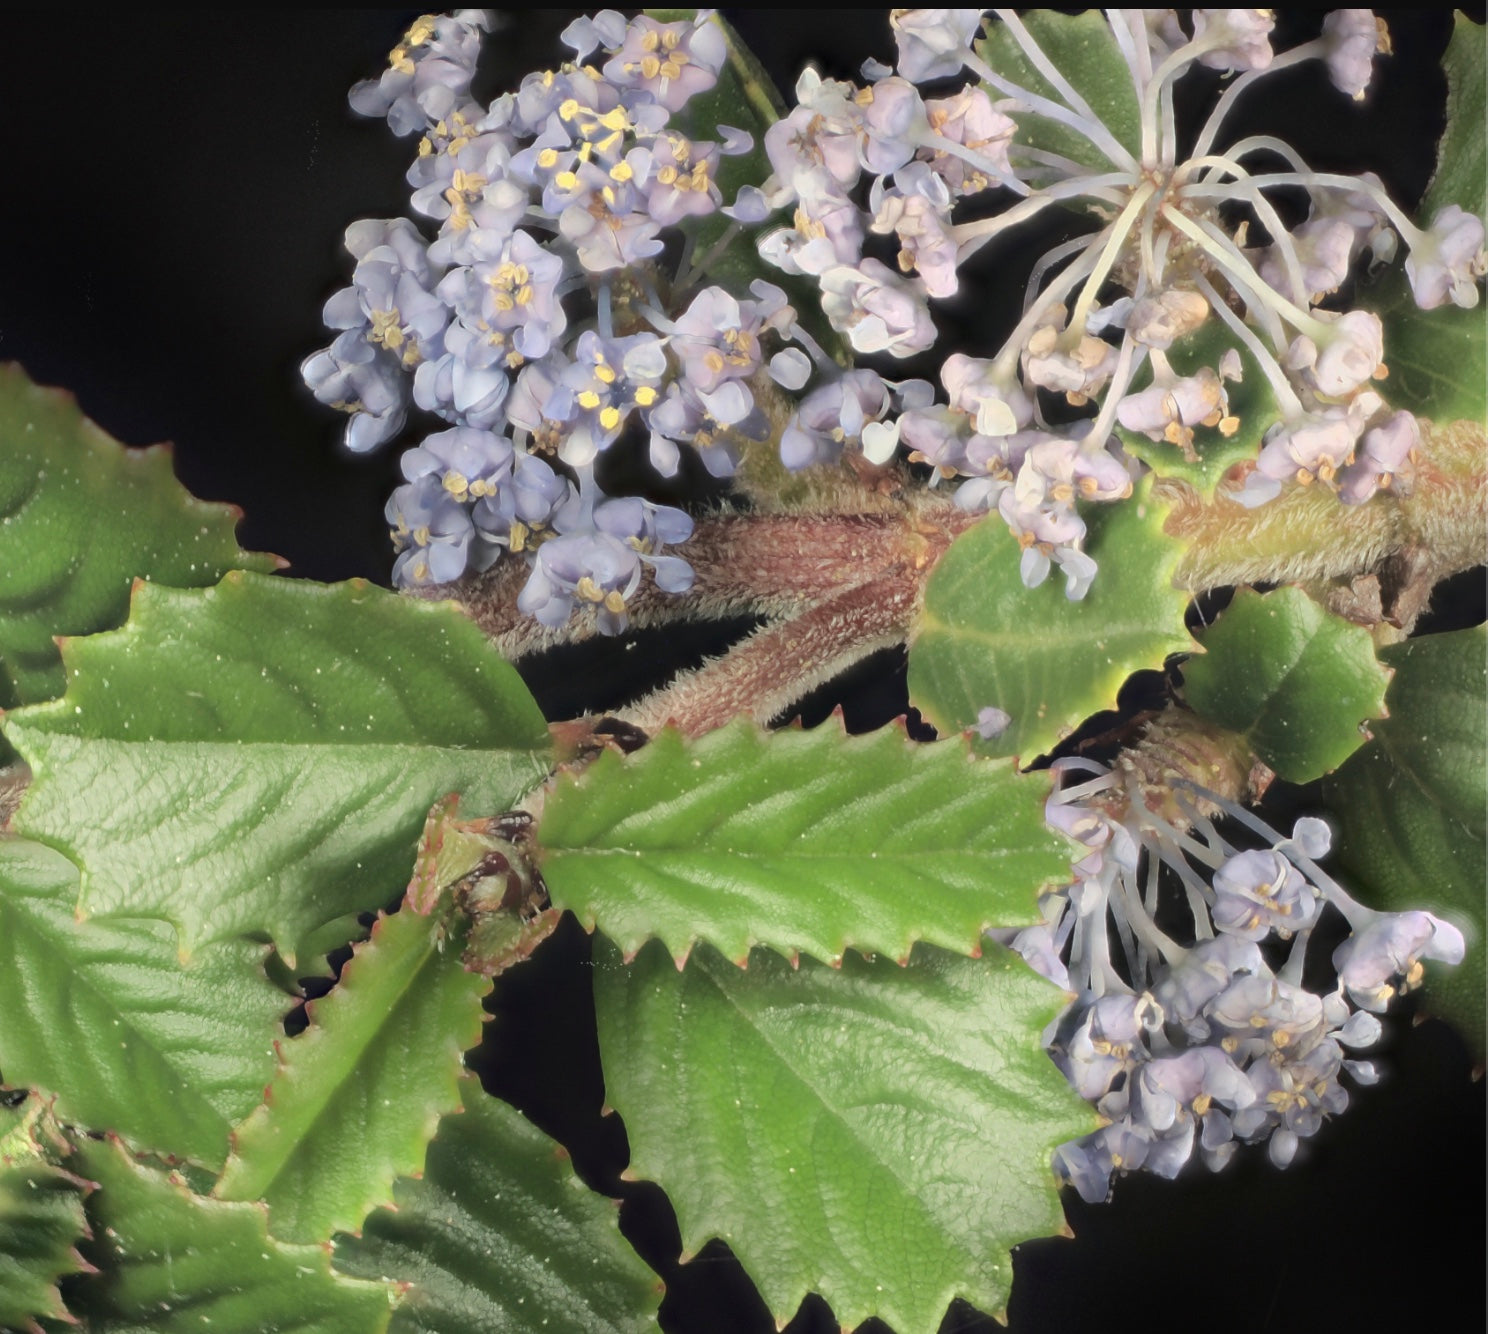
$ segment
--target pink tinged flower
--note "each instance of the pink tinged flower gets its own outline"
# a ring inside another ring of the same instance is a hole
[[[1405,991],[1420,983],[1423,975],[1422,960],[1434,960],[1457,965],[1465,954],[1465,941],[1460,929],[1428,912],[1420,911],[1381,915],[1346,941],[1334,952],[1333,961],[1341,983],[1354,1003],[1367,1010],[1381,1013],[1398,990]]]
[[[994,108],[988,94],[978,86],[968,86],[949,98],[929,100],[925,104],[928,126],[931,132],[973,150],[1005,172],[1011,172],[1008,151],[1017,127],[1011,118]],[[942,150],[928,147],[920,149],[921,155],[957,196],[988,189],[997,182],[961,157]]]
[[[1322,216],[1301,224],[1291,235],[1306,296],[1314,300],[1334,291],[1347,278],[1358,239],[1357,229],[1344,218]],[[1260,252],[1258,271],[1263,281],[1289,299],[1295,298],[1288,268],[1277,244]]]
[[[727,57],[727,46],[721,30],[706,14],[695,22],[660,23],[644,15],[632,20],[622,45],[602,69],[606,78],[616,85],[646,90],[669,112],[678,112],[692,96],[712,88]]]
[[[1072,404],[1079,407],[1103,388],[1116,369],[1119,353],[1115,346],[1084,331],[1072,340],[1053,322],[1040,327],[1030,336],[1022,355],[1025,376],[1032,383],[1066,395]],[[1060,323],[1067,317],[1061,306],[1051,313],[1052,318]]]
[[[1342,471],[1339,478],[1339,498],[1346,503],[1357,504],[1367,501],[1378,490],[1388,490],[1400,496],[1410,495],[1420,443],[1419,425],[1412,413],[1401,411],[1392,415],[1383,425],[1367,431],[1362,438],[1355,462]]]
[[[860,150],[862,163],[871,172],[880,176],[897,171],[909,162],[928,128],[926,109],[918,92],[910,82],[898,77],[890,77],[859,91],[854,100],[862,109],[862,140]]]
[[[1135,341],[1148,347],[1166,351],[1174,342],[1196,331],[1207,321],[1210,310],[1208,301],[1196,291],[1184,288],[1170,288],[1154,296],[1145,297],[1133,304],[1126,316],[1126,326]]]
[[[930,296],[940,298],[952,296],[958,290],[957,259],[957,244],[950,232],[949,207],[940,208],[919,193],[906,195],[891,191],[884,196],[871,227],[876,234],[896,234],[901,246],[897,261],[902,272],[916,271]]]
[[[1413,247],[1404,265],[1417,305],[1423,309],[1433,309],[1449,301],[1461,307],[1474,308],[1478,302],[1477,280],[1488,270],[1488,257],[1484,253],[1484,226],[1482,220],[1452,203],[1437,213],[1430,229]]]
[[[1363,424],[1346,409],[1331,408],[1321,413],[1304,415],[1290,423],[1279,423],[1269,434],[1253,471],[1233,498],[1246,507],[1254,507],[1278,495],[1285,480],[1305,486],[1319,480],[1331,484],[1339,471],[1352,461],[1354,446]]]
[[[1032,419],[1033,403],[1014,376],[1003,378],[993,374],[993,362],[954,352],[943,364],[941,378],[953,408],[970,416],[977,434],[997,437],[1010,435],[1028,426]]]
[[[1356,310],[1335,317],[1329,312],[1316,312],[1318,318],[1328,322],[1328,332],[1321,336],[1321,348],[1310,336],[1299,336],[1291,346],[1284,364],[1290,369],[1302,371],[1305,382],[1322,397],[1336,399],[1352,393],[1368,382],[1380,368],[1383,358],[1383,328],[1379,317],[1371,312]]]
[[[1218,427],[1223,431],[1226,421],[1233,422],[1229,434],[1238,428],[1238,420],[1227,417],[1228,405],[1227,395],[1219,375],[1210,367],[1202,367],[1195,375],[1157,382],[1148,388],[1119,400],[1116,418],[1126,429],[1144,434],[1153,441],[1163,440],[1190,449],[1195,426]]]
[[[1195,40],[1204,40],[1210,46],[1198,56],[1199,63],[1211,68],[1229,72],[1268,69],[1274,56],[1269,38],[1275,22],[1272,10],[1248,9],[1194,9],[1192,18]]]
[[[839,191],[853,188],[861,174],[859,141],[862,112],[852,98],[852,86],[824,79],[810,67],[801,74],[796,90],[798,105],[787,117],[772,124],[765,132],[764,143],[774,176],[786,193],[801,197],[834,189]]]
[[[1332,11],[1325,17],[1322,28],[1322,40],[1325,45],[1325,57],[1330,79],[1335,87],[1357,101],[1362,101],[1372,76],[1372,60],[1377,52],[1390,53],[1389,34],[1383,22],[1367,9],[1341,9]]]
[[[826,270],[821,276],[823,310],[836,330],[847,334],[855,350],[866,353],[885,351],[903,358],[925,350],[934,344],[936,330],[921,292],[876,260],[866,258],[857,268],[840,264]]]
[[[890,10],[890,19],[898,49],[898,71],[905,78],[916,83],[960,74],[972,41],[980,30],[983,11],[979,10]]]

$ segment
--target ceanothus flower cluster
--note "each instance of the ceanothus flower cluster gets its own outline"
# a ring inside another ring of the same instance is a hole
[[[1482,221],[1453,205],[1418,229],[1372,177],[1315,172],[1283,139],[1259,134],[1219,146],[1230,113],[1254,82],[1304,61],[1319,61],[1337,91],[1360,99],[1389,35],[1370,10],[1333,11],[1316,39],[1277,53],[1269,10],[1110,10],[1110,44],[1127,68],[1139,117],[1132,143],[1104,122],[1013,10],[893,10],[898,69],[870,60],[859,83],[802,73],[794,107],[761,134],[767,175],[724,196],[718,172],[755,145],[744,129],[695,123],[693,98],[715,86],[728,55],[725,30],[709,11],[676,23],[604,11],[564,31],[576,62],[533,75],[486,107],[469,96],[485,18],[480,10],[419,19],[392,53],[388,71],[352,90],[353,106],[419,141],[408,175],[412,209],[436,232],[432,239],[407,219],[359,222],[347,231],[353,282],[325,307],[336,340],[302,368],[317,398],[348,413],[347,447],[369,451],[401,433],[413,406],[462,432],[458,460],[435,470],[421,452],[389,506],[400,584],[441,582],[516,553],[536,580],[525,604],[556,624],[559,608],[594,599],[535,591],[605,586],[598,567],[568,579],[538,560],[544,542],[600,534],[599,456],[640,447],[661,475],[675,475],[690,447],[714,477],[731,477],[751,442],[772,441],[787,469],[920,464],[931,486],[955,480],[955,503],[971,513],[996,512],[1018,538],[1023,582],[1034,587],[1059,568],[1069,597],[1081,598],[1095,577],[1081,504],[1122,500],[1141,471],[1119,440],[1163,442],[1191,461],[1241,428],[1230,387],[1263,381],[1271,414],[1257,458],[1233,471],[1225,495],[1253,507],[1298,486],[1324,486],[1350,505],[1411,487],[1421,436],[1415,417],[1388,404],[1383,325],[1376,314],[1343,305],[1352,273],[1406,249],[1405,271],[1420,306],[1474,305],[1487,262]],[[938,386],[838,362],[805,329],[779,286],[704,281],[723,255],[751,240],[763,262],[816,289],[823,318],[856,355],[908,358],[936,345],[931,303],[956,295],[969,257],[1050,208],[1085,210],[1095,229],[1051,248],[1034,266],[1018,324],[991,356],[961,349],[942,360]],[[1196,66],[1231,76],[1181,161],[1173,86]],[[997,68],[999,48],[1040,73],[1040,92]],[[1300,195],[1308,215],[1291,226],[1284,218]],[[621,602],[634,581],[605,575]]]
[[[1075,883],[1044,897],[1038,926],[994,933],[1075,998],[1045,1036],[1050,1053],[1075,1090],[1100,1111],[1103,1128],[1055,1151],[1055,1171],[1092,1203],[1106,1198],[1115,1173],[1143,1169],[1171,1178],[1197,1153],[1213,1171],[1225,1166],[1241,1142],[1266,1142],[1271,1160],[1284,1168],[1305,1139],[1349,1103],[1343,1074],[1364,1085],[1378,1078],[1373,1064],[1352,1055],[1378,1040],[1381,1013],[1393,997],[1421,982],[1423,960],[1461,961],[1466,943],[1455,926],[1427,912],[1379,913],[1358,904],[1316,865],[1331,845],[1326,823],[1306,817],[1284,838],[1244,809],[1180,780],[1172,809],[1156,809],[1133,772],[1082,761],[1056,761],[1062,784],[1047,805],[1047,820],[1087,849],[1074,865]],[[1308,941],[1327,908],[1342,914],[1352,933],[1331,955],[1337,987],[1319,995],[1302,982]],[[1192,944],[1182,945],[1157,925],[1166,900],[1185,904],[1193,925]],[[1266,847],[1239,850],[1223,837],[1210,816],[1229,815],[1266,840]]]
[[[1247,507],[1317,482],[1354,505],[1380,491],[1408,492],[1421,436],[1413,416],[1391,409],[1375,382],[1386,374],[1382,324],[1372,312],[1336,309],[1336,296],[1361,258],[1388,261],[1404,241],[1408,280],[1420,306],[1475,305],[1485,261],[1483,222],[1451,205],[1421,231],[1388,197],[1378,179],[1314,172],[1286,142],[1261,135],[1214,148],[1230,112],[1253,82],[1305,60],[1321,61],[1338,91],[1362,99],[1376,54],[1390,51],[1387,29],[1369,10],[1330,13],[1318,39],[1275,53],[1270,10],[1194,10],[1186,28],[1175,10],[1110,11],[1108,21],[1140,110],[1140,144],[1124,144],[1057,68],[1015,11],[993,10],[1007,37],[1050,88],[1046,96],[1006,76],[978,44],[987,10],[894,10],[899,69],[868,62],[862,85],[827,79],[808,69],[796,87],[797,107],[764,136],[773,174],[747,202],[751,220],[790,210],[759,242],[761,255],[787,272],[816,280],[828,319],[857,352],[905,356],[929,349],[935,338],[929,303],[958,291],[958,264],[1048,207],[1082,205],[1100,220],[1094,233],[1053,247],[1035,266],[1020,323],[993,357],[951,356],[941,372],[946,403],[927,404],[919,384],[907,400],[859,385],[835,438],[859,441],[870,462],[885,463],[900,444],[937,479],[962,478],[956,501],[972,511],[997,509],[1018,537],[1030,587],[1060,565],[1071,597],[1082,596],[1094,573],[1076,500],[1109,501],[1129,495],[1131,472],[1112,430],[1171,444],[1189,459],[1240,428],[1226,389],[1246,373],[1266,378],[1277,408],[1259,456],[1229,493]],[[1186,159],[1179,161],[1173,85],[1196,65],[1233,75]],[[1074,157],[1035,147],[1025,128],[1053,123],[1085,145]],[[1198,364],[1185,349],[1214,320],[1229,345]],[[1310,215],[1288,228],[1273,195],[1305,191]],[[1052,426],[1044,413],[1061,396],[1068,407],[1094,406],[1094,416]],[[881,428],[872,439],[852,430],[857,413],[882,402]],[[915,84],[960,77],[970,81],[948,96],[922,96]],[[787,465],[831,461],[831,450],[805,451],[794,438]],[[876,236],[897,242],[897,270],[872,254]],[[1246,247],[1250,230],[1265,230],[1266,245]],[[965,219],[965,200],[975,199],[980,216]]]
[[[686,592],[693,576],[686,560],[662,552],[691,535],[691,521],[681,511],[634,498],[606,499],[595,477],[595,463],[629,433],[649,442],[650,461],[665,476],[677,472],[683,446],[693,447],[714,476],[732,474],[741,442],[767,434],[753,385],[760,370],[800,386],[810,363],[798,348],[766,353],[795,334],[795,313],[778,287],[757,281],[747,294],[701,284],[710,256],[688,257],[696,233],[684,232],[681,261],[663,264],[667,234],[717,214],[726,202],[715,178],[722,158],[752,150],[749,134],[719,125],[717,142],[692,138],[673,123],[692,97],[713,87],[726,56],[723,32],[705,11],[693,21],[669,23],[607,11],[571,24],[564,36],[581,62],[530,76],[487,108],[468,93],[486,21],[480,10],[418,19],[392,54],[387,73],[352,90],[354,109],[386,118],[396,134],[421,136],[409,176],[412,208],[437,231],[432,240],[408,219],[357,222],[345,239],[356,264],[351,285],[331,298],[324,314],[337,339],[303,364],[304,378],[319,399],[349,414],[346,445],[364,453],[398,436],[413,405],[447,424],[402,457],[405,480],[386,507],[397,554],[393,579],[403,587],[448,582],[507,555],[521,556],[532,571],[519,605],[545,625],[563,625],[575,607],[591,606],[602,633],[624,630],[627,604],[646,571],[664,592]],[[712,249],[724,248],[739,225],[724,218]]]

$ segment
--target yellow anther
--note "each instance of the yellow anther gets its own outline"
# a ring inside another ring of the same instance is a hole
[[[443,489],[458,499],[463,499],[470,489],[468,479],[456,470],[450,469],[443,475],[442,484]]]
[[[1221,435],[1227,438],[1234,436],[1241,424],[1240,419],[1236,416],[1226,416],[1221,419],[1218,425]]]
[[[605,362],[601,361],[593,367],[593,374],[595,378],[606,384],[613,384],[617,378],[617,372]]]
[[[430,540],[430,533],[427,526],[421,526],[411,531],[412,536],[416,545],[427,546]]]
[[[585,390],[577,395],[577,400],[581,407],[590,411],[598,409],[602,401],[597,393],[592,390]]]
[[[674,167],[669,165],[658,170],[656,178],[658,183],[664,186],[672,186],[678,179],[678,170]]]
[[[605,600],[605,594],[594,581],[591,576],[585,575],[577,582],[575,589],[576,596],[585,601],[593,603],[599,603]]]
[[[622,413],[613,406],[607,406],[599,413],[599,420],[602,427],[607,431],[617,429],[622,419]]]
[[[550,147],[542,150],[539,154],[537,160],[538,167],[545,170],[553,168],[559,162],[559,153],[554,149]]]
[[[531,302],[534,294],[534,288],[529,284],[524,284],[515,292],[515,301],[518,306],[525,306]]]
[[[722,371],[726,364],[722,355],[715,349],[711,349],[705,354],[704,361],[706,368],[716,374]]]
[[[573,98],[568,98],[561,103],[558,109],[558,113],[561,119],[565,121],[572,120],[579,112],[581,108],[577,100]]]
[[[511,526],[509,534],[509,548],[514,554],[527,549],[530,531],[527,526],[519,521],[514,521]]]
[[[597,124],[608,130],[622,132],[629,128],[630,123],[623,108],[617,107],[597,119]]]
[[[609,174],[611,178],[619,182],[625,182],[633,179],[634,173],[629,163],[622,160],[614,165],[610,170]]]
[[[554,183],[560,190],[565,192],[575,190],[579,183],[578,178],[572,171],[565,171],[557,174],[554,178]]]
[[[642,407],[649,407],[656,402],[658,395],[654,388],[647,386],[641,386],[635,389],[633,397],[636,404]]]
[[[640,63],[640,69],[643,77],[648,80],[656,78],[661,68],[661,62],[653,55],[645,55]]]
[[[663,48],[669,52],[674,52],[680,41],[680,36],[676,31],[668,29],[661,32],[661,44]]]
[[[421,46],[434,36],[436,31],[436,15],[426,14],[417,18],[407,31],[404,40],[409,46]]]
[[[641,49],[646,52],[654,52],[658,47],[660,43],[660,37],[657,30],[651,30],[643,34],[640,43]]]
[[[615,614],[622,614],[625,609],[625,603],[623,595],[617,589],[606,594],[603,600],[605,608]]]

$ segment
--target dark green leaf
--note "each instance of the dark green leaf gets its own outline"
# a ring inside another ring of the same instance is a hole
[[[987,750],[1030,760],[1048,750],[1087,716],[1114,706],[1119,687],[1134,670],[1161,667],[1167,655],[1193,646],[1182,619],[1186,598],[1172,583],[1182,546],[1162,533],[1164,511],[1152,501],[1150,477],[1128,501],[1086,510],[1089,534],[1084,547],[1101,567],[1084,601],[1069,602],[1057,569],[1040,587],[1029,590],[1019,582],[1019,544],[996,514],[958,538],[930,576],[922,612],[909,649],[910,699],[943,735],[972,727],[983,707],[994,706],[1011,715],[1011,725]]]
[[[1421,206],[1422,220],[1429,224],[1436,211],[1452,203],[1482,218],[1488,211],[1488,150],[1485,146],[1484,124],[1488,119],[1488,30],[1460,12],[1455,15],[1453,33],[1442,61],[1448,84],[1445,132],[1439,145],[1437,167]]]
[[[1136,158],[1141,148],[1140,111],[1132,75],[1103,17],[1093,9],[1074,16],[1043,10],[1024,10],[1021,18],[1029,34],[1115,137]],[[1019,112],[1015,143],[1059,154],[1099,171],[1113,170],[1113,164],[1088,138],[1063,123],[1032,112]],[[1065,101],[1034,67],[1005,23],[989,19],[986,38],[977,47],[993,70],[1022,87],[1058,103]],[[993,99],[1001,98],[1001,91],[990,89]]]
[[[995,947],[984,959],[966,959],[921,946],[907,967],[848,954],[838,970],[803,959],[798,970],[770,951],[756,950],[744,971],[702,946],[680,973],[660,946],[649,946],[627,967],[611,945],[596,949],[596,1003],[608,1101],[624,1116],[636,1175],[659,1181],[676,1207],[685,1251],[694,1252],[713,1236],[728,1242],[782,1323],[812,1289],[826,1298],[843,1329],[877,1315],[903,1334],[932,1334],[953,1297],[1000,1313],[1012,1281],[1010,1246],[1061,1229],[1061,1211],[1049,1165],[1054,1146],[1090,1130],[1094,1118],[1048,1059],[1039,1037],[1062,997],[1011,954]]]
[[[258,1103],[273,1068],[273,1043],[290,1000],[263,975],[264,946],[234,939],[207,946],[188,962],[178,955],[175,930],[166,922],[137,919],[75,919],[78,868],[51,848],[19,839],[0,838],[0,1065],[9,1080],[55,1093],[59,1115],[77,1124],[116,1131],[138,1147],[219,1167],[227,1154],[229,1128]]]
[[[120,624],[127,614],[132,580],[142,578],[178,587],[199,587],[214,583],[230,568],[273,570],[275,558],[240,551],[233,535],[238,513],[232,506],[196,501],[174,480],[169,448],[126,449],[81,415],[71,394],[32,385],[18,364],[0,365],[0,594],[0,709],[52,698],[63,692],[64,676],[54,636],[88,634]]]
[[[1263,595],[1244,587],[1203,638],[1204,654],[1190,660],[1184,670],[1187,703],[1206,718],[1245,737],[1254,753],[1286,781],[1309,782],[1335,769],[1366,741],[1365,722],[1384,716],[1384,692],[1390,676],[1377,660],[1369,631],[1325,610],[1298,588],[1288,586]]]
[[[1386,359],[1391,374],[1381,387],[1393,406],[1444,423],[1467,419],[1481,424],[1488,413],[1488,309],[1447,306],[1424,312],[1416,306],[1402,268],[1398,264],[1369,300],[1385,324]],[[1485,122],[1488,118],[1485,64],[1485,29],[1460,14],[1443,62],[1448,82],[1447,128],[1439,147],[1437,171],[1419,210],[1421,224],[1429,225],[1441,209],[1452,202],[1482,218],[1488,210],[1485,194]]]
[[[615,1204],[592,1193],[576,1178],[563,1150],[510,1106],[483,1093],[474,1082],[464,1093],[465,1112],[442,1119],[422,1178],[397,1181],[394,1208],[378,1210],[367,1219],[360,1237],[341,1235],[335,1240],[335,1266],[349,1274],[410,1284],[392,1323],[392,1334],[614,1334],[654,1329],[660,1284],[617,1231]]]
[[[265,1200],[274,1237],[306,1243],[328,1237],[334,1229],[356,1229],[371,1209],[390,1200],[394,1177],[418,1172],[441,1115],[458,1108],[462,1053],[479,1040],[487,979],[463,971],[458,941],[447,940],[445,917],[405,910],[379,920],[370,939],[359,946],[332,991],[311,1006],[312,1026],[282,1049],[282,1063],[260,1106],[234,1133],[233,1153],[215,1192],[222,1200]]]
[[[1258,455],[1263,434],[1278,420],[1278,410],[1270,384],[1251,354],[1216,316],[1212,316],[1197,332],[1174,344],[1168,355],[1174,370],[1181,376],[1193,375],[1205,366],[1215,371],[1223,354],[1234,346],[1241,359],[1242,379],[1225,383],[1229,416],[1239,421],[1235,433],[1227,437],[1217,426],[1195,426],[1189,451],[1166,440],[1152,441],[1144,434],[1118,426],[1117,433],[1128,452],[1144,461],[1160,475],[1185,480],[1207,498],[1230,467]]]
[[[1488,630],[1478,628],[1417,638],[1382,651],[1381,656],[1397,672],[1385,697],[1391,716],[1374,726],[1375,738],[1328,781],[1325,791],[1340,827],[1337,856],[1362,900],[1375,908],[1393,910],[1427,909],[1453,922],[1466,936],[1469,953],[1457,967],[1428,963],[1425,1007],[1458,1025],[1482,1064],[1485,1054],[1485,888],[1488,883],[1485,759],[1488,749],[1484,704],[1487,682]]]
[[[1039,888],[1068,872],[1068,849],[1042,822],[1048,783],[1042,776],[1021,776],[1006,762],[972,760],[963,741],[916,746],[899,727],[850,738],[834,723],[809,731],[764,732],[747,719],[691,743],[669,729],[628,759],[609,752],[577,776],[565,776],[548,796],[537,829],[542,871],[555,907],[570,909],[633,955],[649,938],[660,938],[680,961],[699,939],[741,962],[756,943],[833,962],[849,947],[904,958],[917,939],[976,954],[986,927],[1033,921]]]
[[[82,1198],[87,1184],[58,1164],[59,1146],[48,1139],[44,1124],[48,1118],[40,1097],[33,1095],[15,1109],[0,1109],[0,1327],[9,1330],[36,1330],[39,1318],[66,1319],[67,1313],[57,1282],[69,1274],[87,1272],[89,1267],[76,1248],[88,1233]]]
[[[69,687],[65,699],[12,714],[8,727],[36,774],[16,821],[19,830],[64,851],[84,867],[80,903],[84,913],[128,913],[167,919],[179,925],[187,951],[230,935],[262,933],[293,961],[317,926],[386,903],[404,886],[424,816],[435,799],[458,789],[474,813],[505,810],[547,773],[549,742],[543,718],[514,671],[453,607],[400,598],[359,582],[326,587],[231,573],[216,589],[186,592],[143,586],[124,630],[67,644]]]
[[[206,1329],[228,1334],[378,1334],[386,1330],[395,1292],[388,1284],[358,1281],[333,1273],[326,1245],[287,1245],[268,1237],[263,1205],[220,1202],[192,1194],[180,1181],[133,1162],[117,1142],[84,1141],[78,1148],[79,1170],[100,1186],[87,1201],[95,1240],[87,1254],[102,1272],[80,1286],[76,1308],[90,1334],[199,1334]]]

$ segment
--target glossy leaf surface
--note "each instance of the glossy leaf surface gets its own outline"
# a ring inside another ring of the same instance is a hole
[[[88,1211],[95,1239],[87,1254],[101,1273],[81,1286],[76,1311],[90,1332],[113,1334],[147,1330],[154,1334],[198,1334],[202,1331],[274,1331],[278,1334],[377,1334],[386,1329],[395,1292],[388,1284],[361,1282],[332,1272],[326,1245],[286,1245],[268,1236],[263,1205],[222,1202],[197,1196],[177,1180],[132,1161],[116,1141],[84,1141],[76,1152],[80,1171],[100,1187],[90,1196]]]
[[[229,1127],[258,1103],[273,1068],[273,1043],[292,1000],[268,982],[262,967],[266,947],[238,939],[205,946],[188,962],[178,956],[175,931],[168,923],[141,919],[75,919],[78,868],[51,848],[19,839],[0,839],[0,1066],[9,1081],[55,1094],[57,1115],[80,1126],[113,1130],[137,1147],[219,1168],[227,1153]]]
[[[127,449],[82,415],[72,395],[32,384],[17,364],[0,365],[0,588],[0,709],[50,699],[63,692],[64,676],[54,636],[88,634],[120,624],[127,614],[132,580],[142,578],[177,587],[212,585],[229,569],[273,570],[275,558],[241,551],[233,535],[238,515],[234,507],[195,500],[175,481],[169,448]]]
[[[1203,637],[1204,654],[1189,660],[1184,669],[1187,702],[1200,714],[1230,730],[1244,735],[1255,754],[1284,779],[1303,784],[1335,769],[1366,741],[1365,723],[1384,715],[1384,691],[1390,675],[1377,659],[1369,631],[1325,610],[1298,588],[1290,587],[1262,595],[1245,587]]]
[[[849,947],[904,958],[918,939],[974,954],[986,927],[1033,921],[1039,888],[1067,872],[1069,848],[1042,823],[1048,782],[1041,776],[1020,776],[1005,762],[972,759],[963,741],[916,746],[898,727],[849,738],[835,721],[813,730],[766,733],[743,719],[694,742],[669,729],[631,757],[609,752],[576,776],[564,775],[548,796],[537,830],[542,872],[556,907],[570,909],[633,955],[649,938],[660,938],[678,961],[701,939],[740,962],[756,943],[833,962]]]
[[[660,1182],[676,1208],[685,1252],[695,1252],[713,1236],[727,1241],[782,1323],[812,1289],[826,1298],[844,1329],[877,1315],[903,1334],[933,1334],[949,1302],[957,1295],[993,1313],[1005,1307],[1011,1279],[1010,1246],[1060,1229],[1062,1216],[1049,1165],[1053,1147],[1092,1128],[1093,1116],[1069,1088],[1040,1046],[1040,1032],[1061,1003],[1061,994],[1004,950],[971,960],[921,946],[908,966],[849,954],[837,970],[803,959],[798,970],[770,951],[756,950],[743,971],[707,947],[696,950],[682,971],[654,944],[626,967],[616,949],[601,944],[596,951],[596,1004],[608,1100],[626,1121],[634,1174]]]
[[[87,1234],[83,1200],[86,1183],[57,1164],[57,1147],[48,1141],[39,1126],[46,1114],[35,1094],[15,1109],[0,1108],[0,1327],[9,1330],[37,1329],[39,1318],[64,1319],[67,1313],[57,1282],[65,1276],[86,1271],[88,1267],[76,1248]]]
[[[67,853],[84,867],[79,905],[83,914],[126,913],[164,918],[179,925],[187,951],[226,936],[262,932],[292,959],[308,935],[327,922],[386,904],[404,887],[426,813],[436,799],[460,790],[471,814],[504,811],[547,772],[548,736],[542,716],[515,673],[452,607],[400,598],[358,582],[325,587],[232,573],[217,588],[186,592],[143,586],[124,630],[68,643],[69,688],[65,699],[12,715],[7,728],[37,774],[16,821],[22,831]]]
[[[299,1037],[281,1045],[282,1062],[260,1105],[234,1133],[233,1152],[215,1193],[222,1199],[267,1202],[272,1235],[287,1241],[322,1241],[335,1229],[356,1229],[372,1208],[390,1201],[394,1177],[418,1172],[441,1115],[458,1108],[462,1053],[479,1041],[487,979],[463,971],[458,943],[446,940],[444,917],[404,911],[379,920],[370,939],[357,947],[333,990],[310,1006],[311,1026]]]
[[[1181,547],[1162,532],[1163,510],[1151,500],[1149,479],[1127,502],[1090,508],[1085,515],[1090,530],[1084,547],[1101,568],[1084,600],[1069,602],[1057,569],[1039,588],[1028,589],[1019,581],[1019,544],[995,514],[957,539],[932,573],[909,651],[910,700],[943,735],[972,727],[983,707],[997,707],[1012,716],[1003,735],[977,749],[1030,761],[1047,751],[1087,716],[1114,706],[1120,685],[1137,669],[1162,667],[1166,655],[1193,647],[1182,618],[1186,597],[1171,586]]]
[[[1326,783],[1329,807],[1341,826],[1336,856],[1347,872],[1346,881],[1370,906],[1393,911],[1427,909],[1454,922],[1468,939],[1468,956],[1455,968],[1428,962],[1424,1008],[1457,1024],[1482,1064],[1485,1053],[1485,886],[1488,882],[1488,859],[1485,855],[1488,735],[1483,703],[1488,690],[1488,631],[1480,628],[1420,637],[1381,651],[1381,658],[1397,672],[1386,696],[1391,716],[1372,726],[1376,737]]]
[[[590,1191],[576,1177],[563,1150],[512,1107],[487,1095],[473,1082],[463,1093],[464,1112],[442,1119],[421,1179],[399,1178],[393,1208],[376,1210],[366,1221],[360,1237],[340,1235],[335,1242],[335,1265],[346,1273],[367,1278],[386,1278],[409,1285],[391,1325],[394,1334],[625,1334],[654,1328],[661,1283],[618,1232],[616,1204]]]

